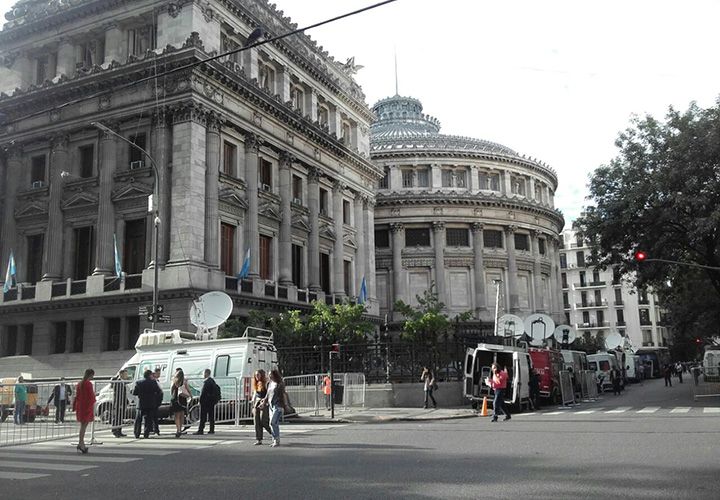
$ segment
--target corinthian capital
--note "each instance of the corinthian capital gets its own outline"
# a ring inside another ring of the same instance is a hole
[[[65,134],[61,134],[54,136],[51,140],[51,149],[53,153],[61,151],[66,151],[68,147],[69,143],[69,135]]]
[[[441,232],[445,230],[445,222],[439,221],[432,223],[432,228],[434,232]]]
[[[279,157],[280,161],[278,166],[283,169],[287,169],[297,160],[291,153],[286,151],[282,151]]]
[[[471,230],[474,234],[475,233],[483,231],[484,227],[484,224],[479,222],[475,222],[471,224]]]
[[[401,223],[391,223],[390,225],[390,229],[393,234],[398,233],[404,230],[404,225]]]
[[[263,143],[262,139],[257,135],[252,133],[248,133],[245,137],[245,146],[246,152],[258,153]]]

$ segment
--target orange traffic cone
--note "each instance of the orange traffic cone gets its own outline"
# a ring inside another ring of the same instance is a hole
[[[487,403],[487,399],[486,395],[483,399],[482,409],[481,412],[480,416],[484,417],[488,416],[488,408]]]

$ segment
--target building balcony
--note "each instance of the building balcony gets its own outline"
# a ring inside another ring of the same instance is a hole
[[[603,322],[577,323],[575,325],[576,330],[582,330],[599,329],[608,328],[610,325],[610,323],[606,321]]]
[[[638,304],[641,305],[649,305],[650,303],[648,298],[639,298],[638,300]]]
[[[617,321],[616,324],[617,327],[625,327],[626,325],[626,321]]]
[[[2,294],[2,304],[10,304],[18,302],[35,300],[37,301],[58,300],[84,295],[96,296],[115,292],[136,291],[142,289],[142,274],[125,275],[122,280],[114,276],[98,277],[93,276],[89,278],[93,280],[93,284],[89,286],[88,279],[77,280],[69,279],[53,282],[40,282],[33,284],[21,283],[16,287],[11,288],[8,292]]]
[[[565,310],[571,310],[571,305],[568,303],[564,303],[563,306]]]
[[[614,303],[615,306],[622,306],[624,305],[624,301],[622,300],[615,300]]]
[[[602,288],[606,286],[606,282],[604,281],[594,281],[590,282],[586,282],[574,283],[574,288],[577,289],[583,289]]]
[[[599,302],[587,301],[583,303],[576,303],[576,309],[582,309],[603,308],[608,306],[606,299]]]
[[[648,319],[642,319],[641,317],[640,321],[640,325],[643,326],[652,326],[652,321]]]

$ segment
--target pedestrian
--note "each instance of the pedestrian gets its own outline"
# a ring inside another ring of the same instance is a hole
[[[256,442],[253,444],[257,446],[262,445],[263,437],[263,430],[266,430],[272,437],[272,431],[269,425],[269,406],[266,400],[268,383],[265,370],[260,369],[254,372],[253,381],[253,392],[251,401],[254,425],[255,426]]]
[[[672,382],[671,378],[672,374],[672,369],[670,365],[671,364],[667,364],[665,365],[664,366],[664,372],[663,370],[664,375],[665,387],[672,387]]]
[[[13,420],[16,425],[23,425],[25,422],[25,411],[27,400],[27,388],[24,383],[24,377],[19,376],[14,387],[14,394],[15,402]]]
[[[65,381],[65,377],[61,377],[59,384],[55,385],[48,400],[45,407],[49,407],[50,403],[54,400],[55,412],[55,424],[64,423],[64,420],[67,406],[71,400],[72,391],[69,385]]]
[[[112,434],[117,438],[127,437],[122,431],[123,423],[126,416],[128,402],[127,393],[127,385],[125,381],[129,379],[128,373],[126,369],[121,369],[111,383],[113,391],[113,403],[111,409],[111,418]]]
[[[683,384],[683,368],[682,364],[678,361],[675,366],[675,370],[679,380],[679,383]]]
[[[162,394],[162,391],[153,377],[153,372],[148,369],[143,372],[143,380],[137,382],[133,390],[133,395],[138,396],[138,409],[135,420],[134,427],[134,434],[136,439],[139,439],[143,420],[145,420],[144,437],[145,439],[149,438],[149,434],[154,431],[155,423],[154,413],[156,409],[158,397]]]
[[[76,414],[76,420],[80,423],[79,440],[77,447],[78,452],[85,454],[89,451],[85,444],[84,439],[87,427],[94,419],[94,414],[95,394],[93,385],[91,381],[95,373],[93,369],[86,369],[81,382],[78,383],[75,390],[76,395],[74,400],[73,409]]]
[[[284,409],[287,404],[287,398],[285,386],[281,375],[278,369],[273,369],[270,374],[270,381],[265,399],[270,408],[270,426],[273,439],[272,447],[276,447],[280,445],[280,431],[279,427],[284,411]]]
[[[204,369],[204,381],[200,396],[200,419],[198,429],[194,434],[201,435],[204,433],[205,422],[209,422],[209,429],[208,434],[214,434],[215,420],[215,407],[221,398],[221,392],[220,388],[211,376],[211,369]]]
[[[539,409],[540,388],[539,381],[540,381],[539,376],[535,370],[536,369],[531,369],[529,374],[529,378],[528,382],[530,402],[533,410]]]
[[[641,362],[638,366],[638,379],[641,383],[644,379],[645,377],[644,371],[645,373],[645,368],[643,364]]]
[[[613,395],[620,395],[621,391],[621,377],[620,373],[618,369],[615,368],[610,370],[610,378],[613,389]]]
[[[329,374],[326,374],[323,379],[323,386],[322,388],[324,396],[327,411],[331,409],[332,387],[332,381]]]
[[[187,406],[191,396],[189,388],[182,369],[177,368],[171,389],[171,407],[170,411],[174,414],[174,419],[176,427],[175,437],[178,438],[185,433],[184,420],[187,410]]]
[[[156,403],[155,411],[153,415],[154,417],[154,433],[159,436],[160,435],[159,424],[159,410],[162,404],[164,397],[164,393],[160,380],[162,372],[160,368],[156,368],[153,374],[153,378],[157,384],[160,390]]]
[[[437,385],[435,380],[434,373],[426,366],[424,366],[421,375],[420,381],[423,382],[424,396],[424,404],[423,408],[427,410],[429,400],[432,400],[433,408],[437,408],[437,404],[435,399],[433,395],[433,390],[437,388]]]
[[[486,379],[486,384],[492,388],[494,392],[492,422],[497,422],[500,413],[504,415],[504,421],[510,420],[511,416],[504,403],[504,394],[507,384],[508,374],[506,369],[500,370],[499,366],[496,362],[491,365],[492,376]]]

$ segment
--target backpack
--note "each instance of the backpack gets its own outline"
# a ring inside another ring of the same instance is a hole
[[[216,382],[215,385],[215,403],[217,403],[222,399],[222,395],[220,387]]]

